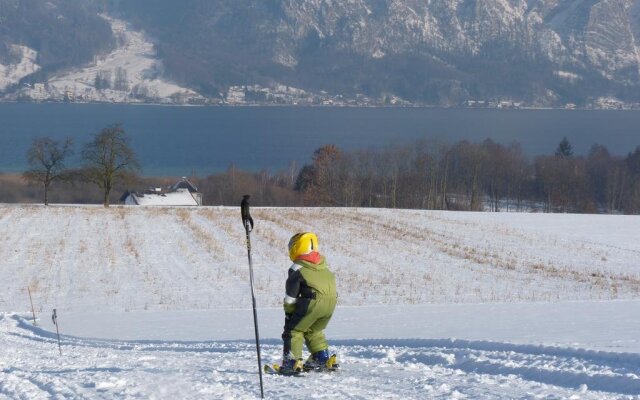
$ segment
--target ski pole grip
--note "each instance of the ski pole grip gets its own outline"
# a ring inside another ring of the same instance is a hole
[[[254,224],[253,220],[250,214],[250,207],[249,203],[250,195],[244,195],[241,204],[241,213],[243,224],[248,233],[253,230]]]

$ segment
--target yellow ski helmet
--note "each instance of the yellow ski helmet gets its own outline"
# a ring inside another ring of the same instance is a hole
[[[289,252],[289,256],[291,261],[295,261],[299,256],[313,252],[318,251],[319,247],[317,236],[311,232],[306,232],[302,233],[298,233],[291,237],[288,246]]]

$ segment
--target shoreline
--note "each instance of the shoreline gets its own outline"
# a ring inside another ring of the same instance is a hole
[[[351,109],[417,109],[440,110],[478,110],[517,111],[634,111],[640,111],[640,108],[599,108],[577,107],[573,108],[561,107],[535,107],[531,106],[505,107],[476,106],[472,107],[418,104],[391,105],[377,104],[289,104],[265,103],[255,104],[251,103],[243,104],[226,104],[222,103],[200,104],[153,103],[141,102],[83,102],[51,101],[22,101],[0,100],[0,106],[4,104],[37,105],[41,104],[46,105],[56,104],[73,105],[127,106],[169,107],[202,108],[299,108],[303,109],[308,108],[334,109],[338,108]]]

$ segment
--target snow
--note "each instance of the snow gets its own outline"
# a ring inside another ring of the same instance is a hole
[[[153,42],[142,32],[134,31],[123,21],[103,15],[106,20],[111,23],[114,34],[118,40],[118,47],[110,53],[96,58],[92,64],[69,71],[65,71],[49,79],[46,85],[46,91],[39,88],[26,88],[20,91],[22,96],[27,96],[36,100],[59,100],[69,99],[74,101],[111,102],[137,102],[151,100],[158,102],[185,102],[190,100],[203,100],[202,96],[190,89],[179,86],[162,78],[163,68],[162,62],[158,59]],[[110,77],[112,88],[106,89],[96,89],[96,76],[101,73],[106,74]],[[119,69],[123,75],[126,86],[118,90],[115,86],[115,77]]]
[[[385,57],[385,53],[382,51],[378,49],[377,49],[372,53],[372,57],[376,59],[380,59]]]
[[[257,225],[251,237],[263,361],[279,362],[283,316],[280,306],[288,261],[285,248],[289,236],[299,230],[314,230],[338,280],[339,306],[327,331],[332,350],[338,353],[343,369],[335,374],[311,374],[299,379],[265,375],[265,398],[562,398],[599,399],[640,398],[640,269],[640,216],[474,213],[398,210],[307,208],[256,208],[251,211]],[[27,398],[258,398],[259,392],[246,249],[239,209],[222,207],[174,208],[169,207],[21,206],[0,205],[0,362],[0,399]],[[57,308],[62,354],[58,353],[56,333],[50,317],[52,308]],[[32,324],[27,285],[31,291],[38,320],[37,327]]]
[[[179,188],[173,191],[162,193],[146,193],[142,194],[132,193],[126,200],[127,204],[135,205],[135,204],[143,206],[198,206],[198,203],[188,189]]]
[[[618,303],[569,303],[549,313],[549,306],[540,304],[492,305],[441,305],[340,308],[327,332],[331,340],[331,349],[339,354],[343,370],[331,375],[312,374],[301,379],[265,376],[266,398],[423,398],[427,397],[490,398],[584,398],[588,399],[637,398],[640,388],[637,334],[640,301]],[[54,395],[60,398],[200,398],[207,395],[222,398],[257,398],[259,393],[252,324],[250,309],[178,312],[80,313],[59,314],[63,355],[59,357],[54,328],[48,318],[41,321],[42,328],[32,326],[28,315],[6,314],[2,320],[0,386],[8,397],[46,397]],[[260,308],[259,315],[261,326],[261,349],[265,362],[277,362],[281,350],[279,336],[282,320],[281,310]],[[576,347],[575,338],[600,342],[607,350],[593,350]],[[612,329],[603,322],[623,323],[615,329],[626,344],[621,347],[611,346]],[[525,343],[555,342],[565,334],[568,341],[560,346]]]
[[[560,78],[568,81],[572,83],[574,83],[583,78],[579,75],[571,72],[558,70],[559,71],[554,71],[554,75]]]
[[[37,55],[37,51],[22,45],[11,45],[11,52],[16,55],[19,60],[17,63],[5,65],[0,64],[0,91],[5,90],[8,86],[16,84],[24,77],[36,72],[40,70],[40,66],[36,63]]]

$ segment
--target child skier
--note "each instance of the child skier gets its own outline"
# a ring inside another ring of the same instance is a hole
[[[327,342],[323,332],[332,317],[337,301],[337,294],[334,274],[329,270],[324,256],[319,253],[317,236],[310,232],[295,234],[290,240],[288,246],[290,259],[294,264],[289,268],[286,284],[286,295],[284,299],[285,322],[284,331],[282,337],[284,343],[283,354],[283,363],[279,371],[284,374],[292,374],[311,369],[333,369],[337,367],[335,355],[329,356]],[[303,363],[302,358],[303,340],[311,354],[307,361]]]

